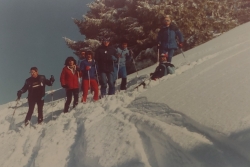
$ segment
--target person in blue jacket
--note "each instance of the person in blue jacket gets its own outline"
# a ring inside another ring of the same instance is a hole
[[[168,57],[167,61],[170,63],[174,54],[175,49],[179,48],[178,47],[182,48],[184,40],[183,35],[175,24],[171,22],[171,17],[168,15],[164,17],[163,22],[164,25],[163,26],[158,33],[157,42],[158,42],[158,46],[160,51],[160,55],[163,53],[168,53]],[[178,39],[178,44],[177,42]]]
[[[121,80],[120,90],[126,90],[127,81],[127,77],[126,62],[131,61],[132,59],[130,52],[127,47],[128,43],[127,40],[123,40],[121,44],[121,46],[116,49],[117,53],[117,60],[115,62],[114,66],[115,80],[119,78],[117,77],[121,77],[122,81]]]
[[[95,61],[93,58],[93,54],[91,51],[87,51],[86,56],[86,60],[82,61],[80,65],[80,67],[82,74],[82,83],[83,91],[82,102],[85,103],[86,103],[86,101],[88,93],[88,90],[91,86],[91,91],[92,89],[94,93],[93,100],[93,101],[97,101],[99,98],[99,94],[97,78],[97,66]]]

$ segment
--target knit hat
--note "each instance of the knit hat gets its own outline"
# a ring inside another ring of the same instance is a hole
[[[164,53],[163,53],[159,56],[162,57],[166,57],[167,59],[168,55],[168,52]]]

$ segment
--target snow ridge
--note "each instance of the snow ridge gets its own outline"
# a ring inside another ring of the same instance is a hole
[[[32,117],[30,126],[24,127],[23,122],[28,106],[26,99],[21,99],[12,120],[12,114],[15,108],[16,102],[11,102],[0,106],[0,155],[0,166],[7,167],[23,166],[28,167],[62,166],[69,167],[161,167],[169,166],[180,167],[248,167],[250,163],[248,140],[250,124],[250,116],[246,111],[248,94],[246,93],[236,113],[231,104],[238,99],[230,97],[238,96],[237,92],[245,92],[250,91],[246,85],[250,82],[247,77],[235,82],[230,81],[226,86],[219,84],[226,82],[222,78],[226,80],[239,76],[242,64],[244,64],[246,72],[250,71],[246,66],[250,61],[246,54],[250,53],[250,38],[242,34],[234,41],[230,40],[218,50],[212,51],[208,49],[203,56],[193,57],[192,51],[185,53],[187,60],[180,55],[174,58],[175,63],[178,68],[175,74],[166,76],[158,81],[151,81],[147,88],[140,87],[136,90],[130,89],[124,92],[116,92],[116,94],[102,99],[98,102],[91,102],[92,95],[89,95],[87,104],[81,103],[67,114],[62,113],[65,100],[64,90],[61,89],[49,92],[45,100],[44,111],[44,125],[36,125],[37,114],[36,109]],[[135,73],[129,76],[129,87],[133,88],[150,73],[154,71],[155,65],[140,72],[140,77],[134,77]],[[234,30],[213,40],[218,42],[223,38],[233,38]],[[219,93],[228,93],[228,89],[223,90],[227,85],[233,93],[233,96],[229,94],[225,95],[225,99],[215,99],[224,96]],[[239,70],[228,68],[232,66],[232,61]],[[216,44],[207,43],[211,47],[218,48]],[[242,86],[234,89],[230,84]],[[53,102],[49,94],[53,92]],[[249,28],[250,24],[246,24],[245,29]],[[218,70],[216,74],[212,69]],[[217,86],[221,90],[217,92]],[[213,101],[211,105],[209,100]],[[226,103],[229,99],[230,103]]]

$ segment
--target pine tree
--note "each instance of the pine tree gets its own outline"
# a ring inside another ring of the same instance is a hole
[[[173,16],[173,22],[177,25],[184,35],[185,39],[184,51],[201,44],[211,39],[217,35],[227,31],[241,23],[247,20],[242,17],[249,13],[249,0],[239,0],[236,5],[234,0],[163,0],[96,0],[88,5],[90,10],[84,15],[82,19],[74,19],[74,23],[78,26],[81,34],[85,36],[85,41],[75,41],[65,38],[67,44],[77,55],[80,48],[88,48],[94,51],[100,44],[100,40],[104,37],[112,37],[112,44],[119,44],[122,39],[126,38],[129,42],[130,47],[133,49],[135,54],[137,55],[144,50],[156,46],[156,38],[161,26],[163,17],[167,14]]]

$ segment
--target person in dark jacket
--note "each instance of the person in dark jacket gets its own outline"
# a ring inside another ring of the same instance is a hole
[[[47,78],[43,75],[39,75],[38,72],[38,68],[36,67],[32,67],[30,70],[31,77],[27,78],[24,85],[17,93],[18,99],[20,99],[21,95],[27,91],[28,89],[28,101],[29,107],[28,112],[26,115],[25,121],[25,125],[26,127],[29,123],[34,110],[35,104],[37,104],[38,108],[38,124],[41,124],[43,121],[43,110],[45,91],[45,85],[49,86],[53,86],[52,85],[55,80],[52,74],[50,80],[46,79]]]
[[[157,40],[159,49],[160,49],[160,54],[168,52],[168,57],[167,61],[171,63],[172,58],[174,54],[175,49],[177,49],[179,45],[180,49],[183,45],[184,39],[182,34],[178,28],[175,24],[171,22],[171,17],[168,15],[164,17],[163,21],[164,25],[163,26],[160,30],[158,34]],[[176,39],[177,41],[178,39],[178,45],[177,43]]]
[[[114,66],[115,80],[119,78],[117,77],[121,77],[122,81],[121,80],[120,90],[126,90],[127,81],[127,77],[126,62],[130,61],[132,60],[130,52],[127,47],[128,43],[127,40],[124,39],[121,44],[121,46],[116,49],[117,55],[117,60],[115,62]]]
[[[156,68],[155,72],[150,74],[151,78],[151,79],[155,80],[160,78],[164,76],[169,74],[173,74],[175,71],[175,66],[167,61],[168,55],[167,53],[162,53],[160,57],[160,62],[158,66]]]
[[[101,97],[105,96],[107,93],[107,83],[109,87],[108,90],[108,95],[112,95],[115,93],[115,89],[114,70],[114,64],[116,52],[115,48],[109,45],[110,44],[110,40],[109,38],[105,38],[103,39],[102,40],[102,45],[99,47],[97,49],[95,53],[95,59],[97,63],[99,72],[98,74],[100,77],[101,93]]]
[[[99,94],[97,79],[97,66],[95,62],[92,58],[93,57],[93,53],[90,51],[88,51],[86,55],[86,60],[82,61],[80,66],[81,68],[83,84],[83,93],[82,102],[85,103],[86,103],[86,101],[88,93],[88,90],[91,86],[91,90],[95,93],[94,94],[93,100],[96,101],[100,98],[99,97],[98,92]]]
[[[76,60],[72,57],[68,57],[65,61],[64,65],[66,66],[62,69],[62,70],[60,78],[61,85],[64,89],[65,87],[67,99],[65,103],[64,110],[63,112],[66,113],[68,112],[69,107],[72,100],[72,94],[74,98],[73,107],[73,108],[78,104],[79,88],[79,83],[78,79],[80,74],[79,73],[80,69],[76,66]]]

